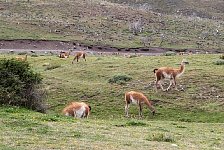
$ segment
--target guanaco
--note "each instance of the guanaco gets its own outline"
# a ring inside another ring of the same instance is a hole
[[[168,91],[172,85],[175,87],[175,90],[178,90],[176,84],[176,78],[180,77],[184,72],[185,70],[185,64],[190,64],[185,60],[183,60],[180,65],[180,68],[176,69],[177,68],[167,67],[163,67],[156,69],[153,70],[154,73],[156,78],[155,87],[157,90],[158,84],[163,91]],[[167,79],[171,82],[170,83],[167,89],[164,89],[161,83],[161,82],[163,79]]]
[[[61,51],[59,55],[59,58],[69,58],[70,52],[70,51],[67,52]]]
[[[26,53],[25,57],[20,57],[18,56],[17,55],[16,60],[23,61],[27,61],[27,55]]]
[[[86,62],[86,58],[84,57],[86,57],[86,53],[84,52],[76,52],[75,56],[72,62],[72,65],[76,59],[78,63],[78,60],[82,57]]]
[[[131,92],[126,92],[125,95],[125,113],[126,117],[129,117],[129,113],[128,112],[130,103],[131,104],[135,104],[139,106],[139,114],[140,118],[142,116],[142,112],[143,104],[146,104],[147,106],[151,111],[154,116],[155,112],[155,108],[152,105],[152,104],[148,99],[143,93],[134,91],[129,91]]]
[[[63,109],[62,113],[67,116],[71,116],[75,118],[88,118],[89,115],[91,110],[91,106],[90,106],[87,104],[83,102],[71,102],[70,104]]]

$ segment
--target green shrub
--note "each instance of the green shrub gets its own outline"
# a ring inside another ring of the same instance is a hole
[[[127,82],[131,80],[132,78],[126,75],[115,75],[107,81],[110,83],[116,83],[122,85],[120,84],[125,84],[125,82]]]
[[[41,83],[42,79],[39,74],[35,73],[31,70],[29,65],[27,62],[23,62],[12,59],[10,60],[3,59],[5,60],[0,60],[0,105],[6,105],[21,106],[34,110],[41,112],[45,112],[46,111],[46,107],[43,101],[45,93],[43,90],[38,89],[38,87]]]
[[[213,62],[215,65],[224,65],[224,59],[220,59]]]

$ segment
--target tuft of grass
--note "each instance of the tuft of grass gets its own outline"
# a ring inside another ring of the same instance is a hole
[[[148,135],[150,136],[145,139],[149,141],[166,142],[175,142],[175,141],[174,137],[170,134],[162,133],[155,133],[151,135]]]
[[[82,135],[80,131],[75,131],[71,133],[71,136],[75,138],[79,138],[83,136]]]
[[[143,122],[139,121],[129,121],[125,124],[128,126],[146,126],[147,124]]]
[[[32,54],[31,57],[38,57],[38,55],[36,54]]]
[[[61,65],[55,65],[57,64],[53,65],[50,65],[45,68],[45,71],[50,70],[51,70],[61,67]]]
[[[42,117],[41,118],[42,121],[46,121],[57,122],[61,120],[60,116],[58,115],[46,115]]]
[[[107,81],[110,83],[114,83],[119,84],[121,85],[124,84],[132,79],[132,77],[125,75],[115,75]]]

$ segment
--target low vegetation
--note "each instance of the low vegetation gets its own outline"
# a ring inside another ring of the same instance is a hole
[[[161,133],[155,133],[157,134],[153,134],[149,136],[146,140],[152,141],[165,142],[172,142],[170,143],[175,142],[174,138],[169,134],[165,133],[167,134]]]
[[[107,81],[110,83],[123,84],[124,84],[132,79],[130,76],[124,75],[115,75]]]
[[[224,60],[223,59],[219,59],[219,60],[214,61],[214,64],[219,65],[224,65]]]

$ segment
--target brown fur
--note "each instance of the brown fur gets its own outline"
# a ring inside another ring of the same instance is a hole
[[[148,99],[143,93],[134,91],[129,91],[131,92],[126,92],[125,95],[125,114],[128,118],[129,114],[128,113],[129,106],[131,103],[135,103],[136,101],[136,103],[139,107],[139,116],[142,116],[142,110],[143,104],[146,104],[148,108],[152,111],[153,115],[155,114],[155,109],[152,105],[150,101]]]
[[[83,105],[85,109],[85,110],[81,117],[82,118],[88,118],[88,117],[90,113],[91,107],[85,103],[83,102],[71,102],[70,104],[63,109],[62,113],[65,115],[75,117],[79,117],[77,116],[76,115],[76,111],[78,111]]]
[[[86,62],[86,53],[84,52],[77,52],[75,55],[74,60],[73,58],[72,65],[76,59],[78,63],[78,60],[82,57]]]
[[[23,61],[27,61],[27,55],[26,53],[25,57],[20,57],[18,56],[17,55],[16,60]]]
[[[182,62],[180,66],[180,68],[176,69],[178,68],[166,67],[162,67],[157,69],[153,69],[155,70],[153,71],[156,77],[156,84],[155,82],[156,89],[157,89],[158,84],[163,91],[167,91],[170,89],[171,85],[173,85],[177,91],[176,83],[176,79],[177,77],[182,75],[184,73],[185,67],[185,63],[187,62],[183,61]],[[170,80],[170,84],[168,88],[165,90],[164,89],[161,83],[159,82],[164,79],[168,79]]]
[[[71,51],[67,52],[61,51],[59,55],[59,58],[69,58],[70,52]]]

